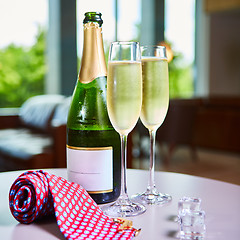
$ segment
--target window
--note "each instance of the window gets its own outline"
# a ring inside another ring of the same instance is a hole
[[[103,37],[105,50],[105,54],[108,55],[108,51],[110,43],[116,40],[116,34],[117,36],[117,40],[125,41],[128,40],[139,40],[139,33],[141,17],[141,0],[130,0],[132,1],[124,0],[119,1],[111,0],[105,0],[103,5],[103,2],[97,0],[86,3],[79,0],[77,2],[77,40],[78,56],[80,59],[82,54],[83,40],[83,21],[85,12],[92,11],[97,11],[102,13],[103,23]],[[116,1],[118,5],[117,8],[117,17],[115,12],[116,10]],[[116,19],[117,21],[117,28],[116,25]]]
[[[45,58],[46,32],[48,9],[48,1],[46,0],[33,1],[29,0],[9,0],[0,2],[0,27],[1,31],[0,46],[0,107],[19,107],[25,100],[31,96],[43,93],[44,89],[44,81],[46,70]]]
[[[122,1],[118,1],[118,26],[117,24],[118,30],[118,40],[121,41],[125,41],[134,40],[139,41],[140,35],[141,12],[141,0],[130,0],[132,1],[126,0],[120,0]]]
[[[11,0],[0,2],[0,26],[1,30],[0,47],[0,107],[20,106],[25,100],[31,96],[44,93],[44,80],[47,70],[45,58],[46,46],[46,34],[48,22],[48,0],[40,0],[36,1],[26,0]],[[194,93],[193,69],[194,57],[195,11],[195,0],[165,0],[165,38],[170,44],[175,56],[174,60],[169,63],[170,75],[170,97],[191,97]],[[98,11],[102,13],[103,21],[103,36],[106,56],[107,56],[110,42],[116,40],[133,40],[140,41],[140,36],[146,34],[145,32],[140,32],[141,28],[142,14],[142,4],[143,0],[105,0],[104,2],[96,0],[90,1],[85,1],[77,0],[77,47],[78,57],[81,58],[83,42],[83,25],[84,13],[88,11]],[[117,5],[117,15],[116,12],[116,3]]]
[[[107,52],[106,50],[111,41],[114,41],[115,35],[115,14],[114,16],[115,9],[115,5],[114,0],[105,0],[104,3],[101,1],[96,0],[94,1],[88,1],[87,3],[79,0],[77,2],[77,46],[78,56],[80,59],[82,55],[83,41],[83,25],[84,15],[86,12],[97,11],[101,13],[102,13],[103,24],[102,29],[103,27],[103,37],[105,48],[105,52]]]
[[[172,62],[169,63],[170,77],[170,97],[190,97],[194,95],[194,77],[193,66],[194,62],[195,40],[195,0],[166,0],[165,3],[165,38],[167,42],[169,42],[172,49],[175,57]]]

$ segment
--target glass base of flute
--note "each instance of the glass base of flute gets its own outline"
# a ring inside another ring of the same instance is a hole
[[[132,199],[133,200],[137,202],[141,203],[145,205],[162,204],[164,204],[170,202],[172,199],[170,195],[161,193],[157,191],[156,187],[155,187],[151,189],[149,188],[147,188],[147,191],[137,195],[133,196]]]
[[[156,188],[154,180],[154,176],[155,156],[155,139],[156,131],[149,130],[150,140],[150,158],[149,177],[149,181],[147,189],[145,192],[134,195],[131,199],[136,202],[137,202],[141,203],[145,205],[158,204],[164,204],[169,202],[173,199],[172,198],[170,195],[163,193],[158,192],[157,188]]]
[[[132,202],[129,198],[127,193],[126,182],[126,155],[127,149],[126,151],[127,140],[127,136],[121,135],[121,140],[122,160],[122,171],[121,175],[122,181],[120,197],[117,200],[117,201],[110,205],[108,205],[101,207],[102,211],[107,215],[111,217],[127,217],[136,216],[141,214],[145,212],[146,210],[145,206],[141,205],[142,204]]]
[[[105,215],[112,217],[123,217],[121,218],[136,216],[141,214],[145,212],[146,210],[144,206],[137,203],[132,203],[134,202],[130,201],[128,197],[126,199],[120,198],[113,204],[107,207],[108,208],[104,207],[101,208]]]
[[[170,195],[161,193],[157,191],[156,187],[155,187],[151,189],[149,188],[147,188],[147,191],[137,195],[133,196],[132,199],[133,200],[137,202],[141,203],[145,205],[161,204],[165,204],[171,201],[172,199]]]

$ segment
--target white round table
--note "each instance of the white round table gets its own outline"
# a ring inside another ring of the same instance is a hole
[[[155,177],[157,188],[162,192],[169,193],[173,199],[170,204],[161,206],[148,206],[147,210],[144,214],[132,218],[134,227],[143,229],[136,239],[149,240],[161,239],[166,240],[176,239],[178,229],[178,225],[174,220],[177,214],[177,203],[180,198],[184,196],[199,197],[202,199],[202,207],[206,214],[206,225],[207,231],[205,239],[215,240],[240,240],[240,186],[219,181],[182,174],[163,172],[156,172]],[[55,219],[53,218],[26,225],[18,223],[11,215],[8,204],[8,195],[10,187],[14,181],[23,171],[16,171],[14,172],[8,172],[0,173],[0,239],[9,240],[26,240],[30,239],[39,240],[45,239],[49,240],[60,239],[65,239],[58,229]],[[146,187],[148,179],[148,171],[128,169],[127,172],[128,191],[129,195],[144,191]],[[66,178],[66,169],[45,169],[49,172]]]

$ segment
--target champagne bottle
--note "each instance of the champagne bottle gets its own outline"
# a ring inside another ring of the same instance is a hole
[[[107,113],[106,100],[107,72],[104,54],[102,35],[102,24],[101,13],[95,12],[86,12],[84,22],[84,42],[81,66],[76,85],[74,90],[68,115],[67,126],[67,164],[68,180],[79,184],[84,187],[95,201],[99,204],[111,202],[116,200],[120,193],[121,176],[120,157],[120,141],[118,133],[114,129],[111,124]]]

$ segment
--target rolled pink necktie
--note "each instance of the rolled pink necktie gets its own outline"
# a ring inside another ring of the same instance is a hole
[[[30,223],[44,216],[50,215],[55,213],[56,219],[60,230],[66,239],[72,240],[79,239],[132,239],[139,231],[131,227],[122,228],[122,219],[112,219],[104,214],[102,211],[86,191],[86,190],[76,183],[72,183],[61,177],[40,170],[38,171],[29,171],[22,174],[17,178],[11,187],[9,195],[9,204],[11,212],[15,219],[22,223]]]

